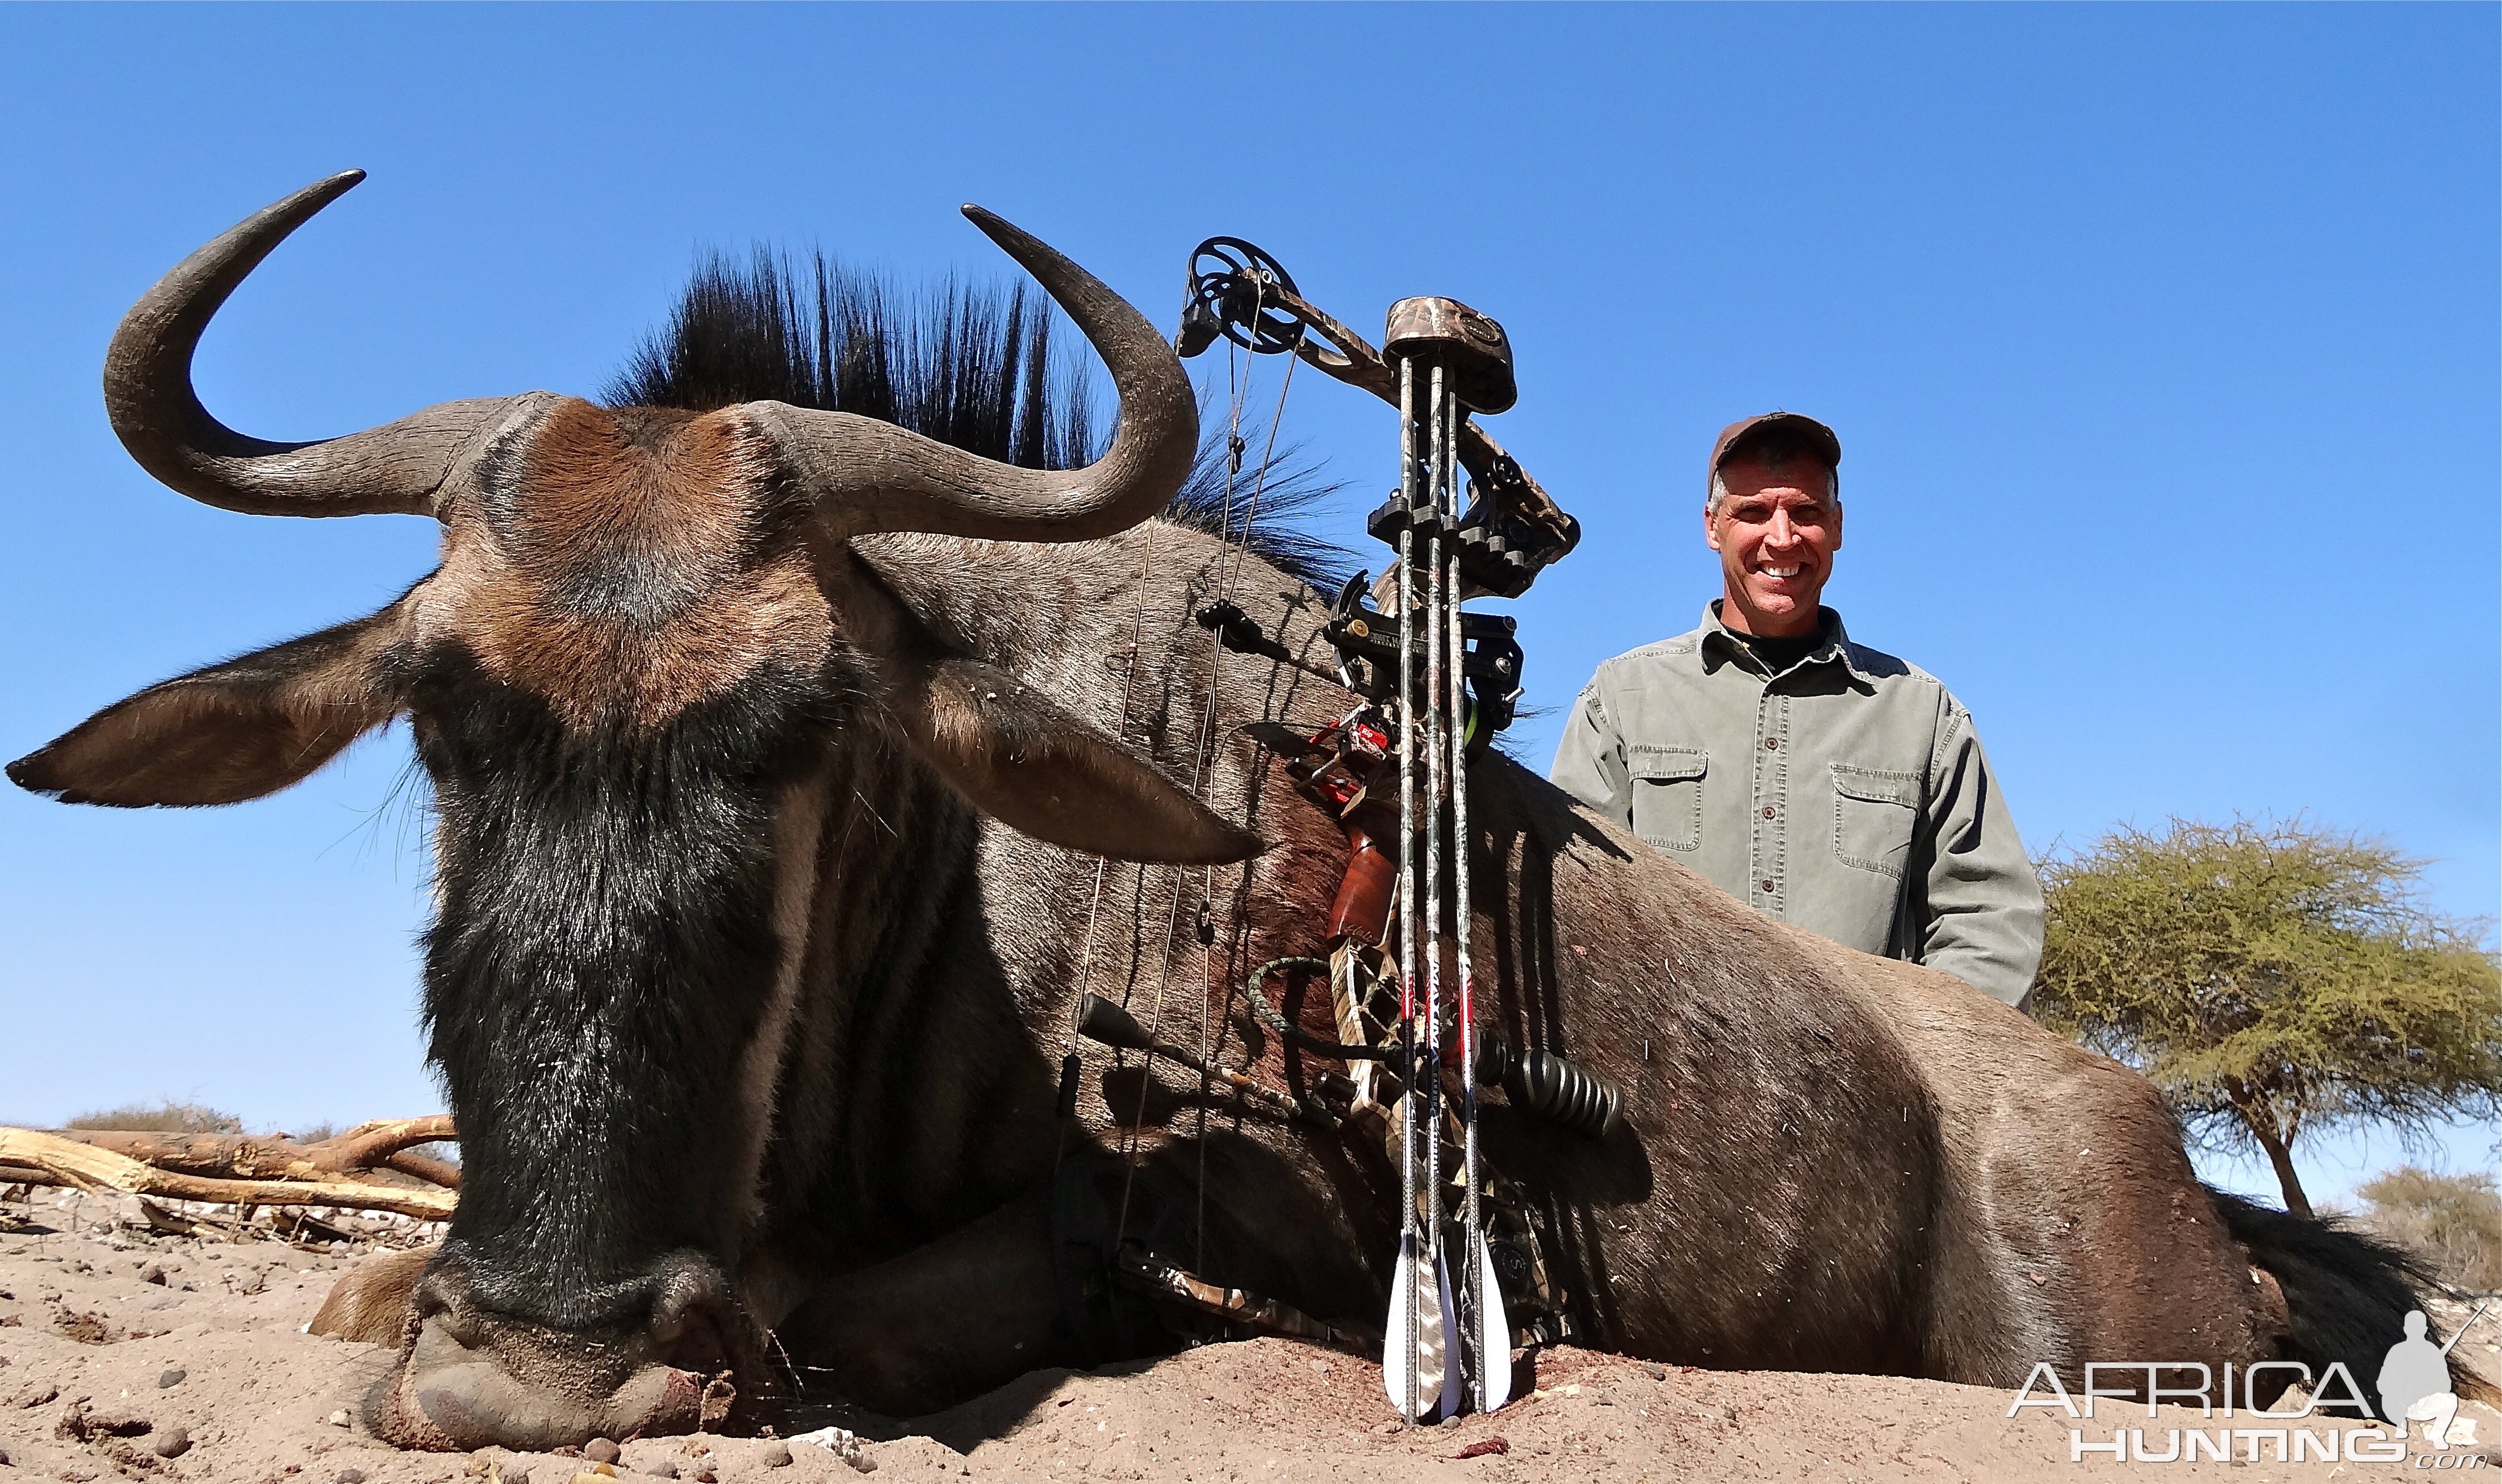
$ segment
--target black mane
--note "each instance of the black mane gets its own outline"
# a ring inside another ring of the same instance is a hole
[[[888,280],[848,270],[818,252],[797,262],[759,248],[743,267],[717,253],[699,265],[663,328],[645,339],[601,395],[607,405],[710,410],[761,399],[879,419],[980,455],[1024,467],[1054,469],[1083,466],[1102,451],[1093,405],[1091,354],[1055,355],[1054,325],[1066,326],[1054,304],[1030,299],[1025,286],[968,287],[950,278],[930,292],[902,293]],[[1216,426],[1204,437],[1191,475],[1163,513],[1167,521],[1236,541],[1282,570],[1326,588],[1343,581],[1347,554],[1303,528],[1300,518],[1339,489],[1288,449],[1263,471],[1247,456],[1228,501],[1225,430]],[[1247,512],[1254,484],[1262,485],[1257,514]]]

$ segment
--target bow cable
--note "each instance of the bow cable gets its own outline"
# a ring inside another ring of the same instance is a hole
[[[1220,546],[1216,561],[1221,596],[1229,598],[1249,550],[1249,515],[1256,512],[1273,457],[1274,442],[1292,382],[1293,361],[1282,375],[1261,462],[1254,471],[1253,488],[1243,521],[1234,520],[1234,490],[1247,442],[1240,432],[1251,379],[1248,364],[1240,361],[1238,349],[1230,347],[1227,460],[1220,519]],[[1207,990],[1212,989],[1213,935],[1209,913],[1213,866],[1204,867],[1200,894],[1202,971],[1198,1152],[1200,1166],[1197,1194],[1200,1215],[1194,1226],[1203,1226],[1206,1111],[1213,1079]],[[1210,630],[1205,702],[1193,749],[1190,793],[1203,802],[1221,674],[1222,635]],[[1172,953],[1186,879],[1186,867],[1171,866],[1171,891],[1148,1033],[1151,1041],[1160,1029],[1166,1003]],[[1137,1141],[1153,1073],[1142,1076],[1133,1116],[1124,1131],[1125,1169],[1122,1198],[1115,1226],[1115,1249],[1126,1239],[1137,1167]],[[1188,597],[1177,631],[1188,632]],[[1254,294],[1255,313],[1265,286]]]

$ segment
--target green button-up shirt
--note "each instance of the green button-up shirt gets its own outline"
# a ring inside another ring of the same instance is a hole
[[[2015,1005],[2027,995],[2041,957],[2045,923],[2042,891],[1991,773],[1969,714],[1938,680],[1905,661],[1850,641],[1837,613],[1824,608],[1818,647],[1775,675],[1719,623],[1715,599],[1696,631],[1649,645],[1602,663],[1569,718],[1550,777],[1583,802],[1759,910],[1861,951],[1928,963]]]

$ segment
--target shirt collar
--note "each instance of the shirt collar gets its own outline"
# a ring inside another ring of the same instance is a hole
[[[1819,643],[1799,663],[1804,664],[1834,662],[1843,665],[1856,679],[1873,684],[1875,678],[1860,659],[1838,612],[1830,607],[1819,607]],[[1713,598],[1707,603],[1703,617],[1701,650],[1707,674],[1724,663],[1741,660],[1741,639],[1720,621],[1722,598]]]

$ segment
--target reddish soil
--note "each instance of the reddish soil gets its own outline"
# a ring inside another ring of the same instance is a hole
[[[1418,1431],[1392,1422],[1373,1365],[1286,1341],[1261,1340],[1205,1347],[1163,1362],[1089,1372],[1040,1371],[951,1412],[896,1424],[856,1417],[866,1471],[810,1442],[711,1437],[626,1442],[615,1468],[626,1481],[711,1472],[724,1484],[860,1479],[1287,1481],[1809,1480],[2027,1481],[2125,1474],[2185,1480],[2347,1479],[2416,1472],[2415,1463],[2278,1464],[2270,1442],[2258,1462],[2114,1465],[2099,1453],[2071,1464],[2068,1418],[2035,1411],[2008,1420],[2008,1392],[1885,1377],[1695,1371],[1567,1349],[1545,1351],[1522,1369],[1520,1398],[1495,1415]],[[455,1484],[477,1480],[566,1484],[591,1462],[549,1455],[403,1453],[372,1438],[348,1415],[389,1360],[384,1350],[301,1333],[334,1279],[360,1256],[264,1240],[235,1245],[120,1226],[130,1205],[38,1191],[0,1237],[0,1483],[125,1478],[285,1484]],[[2084,1436],[2105,1442],[2118,1426],[2142,1427],[2158,1452],[2169,1429],[2233,1424],[2107,1404]],[[2502,1415],[2470,1403],[2475,1441],[2450,1450],[2502,1468]],[[2489,1374],[2498,1368],[2491,1317],[2460,1345]],[[2465,1314],[2435,1312],[2442,1333]],[[163,1456],[177,1428],[189,1445]]]

